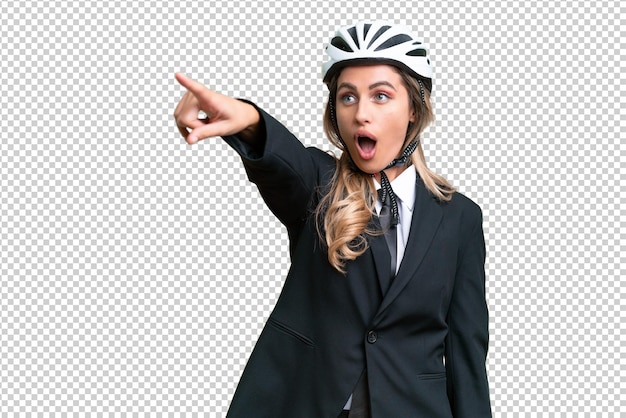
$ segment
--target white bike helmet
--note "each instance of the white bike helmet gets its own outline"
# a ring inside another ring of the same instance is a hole
[[[363,21],[352,25],[340,28],[327,47],[326,52],[330,58],[322,67],[324,83],[328,83],[329,79],[338,71],[346,66],[373,63],[390,64],[405,70],[415,77],[423,82],[429,92],[432,88],[432,69],[427,53],[427,48],[407,27],[382,21]]]

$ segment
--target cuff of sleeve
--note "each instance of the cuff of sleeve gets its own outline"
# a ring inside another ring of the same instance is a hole
[[[272,117],[253,103],[253,102],[243,99],[237,99],[253,106],[260,113],[259,130],[258,128],[259,135],[256,139],[258,145],[254,146],[244,141],[236,135],[231,135],[222,137],[224,141],[228,143],[244,160],[253,161],[262,159],[264,156],[266,147],[267,139],[266,119]]]

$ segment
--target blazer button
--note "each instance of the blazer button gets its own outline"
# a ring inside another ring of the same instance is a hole
[[[367,339],[368,343],[373,344],[377,341],[377,333],[374,331],[370,331],[367,335]]]

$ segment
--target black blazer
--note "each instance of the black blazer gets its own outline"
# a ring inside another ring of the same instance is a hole
[[[386,295],[382,295],[379,278],[389,273],[390,257],[383,236],[369,239],[370,248],[355,261],[348,263],[346,276],[339,273],[330,265],[318,237],[312,212],[335,169],[335,158],[315,148],[306,148],[276,120],[260,110],[265,139],[263,147],[254,149],[233,136],[223,138],[241,155],[249,179],[257,185],[266,203],[288,230],[292,263],[279,299],[260,336],[239,383],[227,416],[233,418],[336,418],[342,410],[363,370],[367,367],[372,418],[435,417],[491,417],[485,362],[488,344],[488,314],[485,299],[484,267],[485,251],[480,207],[457,192],[449,203],[438,202],[427,190],[418,175],[413,219],[404,257],[396,277]]]

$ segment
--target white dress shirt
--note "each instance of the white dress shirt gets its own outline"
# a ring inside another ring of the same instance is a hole
[[[391,186],[396,196],[398,204],[399,219],[399,223],[397,227],[397,254],[396,273],[398,272],[404,253],[410,230],[413,212],[415,196],[415,192],[416,172],[414,167],[410,166],[391,182]],[[375,210],[379,214],[383,204],[377,199]],[[375,186],[378,191],[382,186],[374,179]]]

